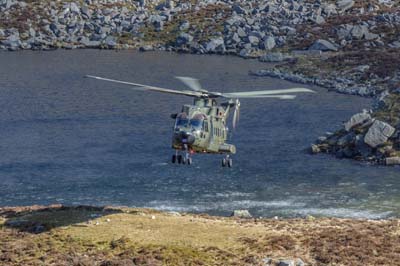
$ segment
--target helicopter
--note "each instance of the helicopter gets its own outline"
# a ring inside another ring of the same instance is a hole
[[[240,113],[240,98],[272,98],[286,100],[292,100],[297,96],[290,93],[309,92],[316,92],[306,88],[296,88],[272,90],[237,92],[224,93],[220,92],[213,92],[203,89],[198,80],[190,77],[175,77],[186,85],[190,90],[174,90],[148,85],[88,75],[84,77],[98,80],[128,85],[131,89],[143,91],[152,91],[171,94],[188,96],[194,98],[193,104],[184,104],[180,112],[172,114],[171,117],[174,121],[171,146],[175,151],[171,159],[172,164],[185,164],[190,165],[193,163],[192,156],[196,153],[219,154],[225,155],[222,159],[221,163],[222,167],[233,167],[233,162],[231,155],[236,154],[236,149],[235,145],[227,142],[229,134],[228,121],[230,115],[233,111],[232,122],[232,126],[234,130],[238,124]],[[219,104],[216,100],[220,97],[228,100]]]

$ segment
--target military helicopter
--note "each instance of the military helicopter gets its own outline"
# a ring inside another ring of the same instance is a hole
[[[186,85],[191,90],[175,90],[112,79],[89,75],[84,77],[105,81],[117,83],[131,86],[131,89],[143,91],[143,90],[189,96],[194,98],[193,104],[185,104],[179,113],[172,114],[171,117],[175,120],[172,137],[172,148],[176,151],[172,156],[171,163],[192,165],[192,155],[196,153],[221,154],[225,155],[221,163],[223,167],[232,167],[233,163],[231,155],[236,153],[236,146],[227,142],[229,129],[228,126],[228,118],[233,110],[233,116],[232,125],[234,130],[239,120],[240,106],[239,98],[273,98],[287,100],[294,99],[296,96],[289,93],[308,92],[315,92],[305,88],[297,88],[274,90],[253,91],[224,93],[220,92],[213,92],[203,89],[198,80],[190,77],[175,77]],[[228,101],[218,104],[216,98],[224,98]]]

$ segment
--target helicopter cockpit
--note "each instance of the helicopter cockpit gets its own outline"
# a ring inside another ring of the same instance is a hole
[[[203,125],[204,119],[206,118],[205,115],[201,114],[197,114],[195,115],[190,119],[188,118],[186,113],[181,113],[177,115],[175,125],[175,130],[178,130],[184,128],[189,128],[194,131],[201,130]]]

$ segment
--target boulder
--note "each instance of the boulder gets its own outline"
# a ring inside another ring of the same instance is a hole
[[[151,45],[143,45],[145,46],[141,46],[139,49],[139,51],[144,52],[150,51],[154,51],[154,47]]]
[[[314,43],[313,45],[309,47],[309,50],[329,51],[337,51],[338,49],[336,45],[326,40],[320,39],[315,42]]]
[[[182,33],[177,37],[176,41],[176,45],[179,46],[188,44],[192,42],[193,40],[193,36],[189,35],[191,34],[186,33]]]
[[[262,55],[259,59],[259,61],[264,62],[271,62],[275,63],[293,59],[290,55],[281,53],[282,52],[275,52],[273,53],[268,53],[264,55]]]
[[[181,31],[188,30],[190,26],[190,25],[189,21],[185,21],[187,20],[183,21],[180,25],[179,28]]]
[[[343,12],[353,7],[355,3],[353,0],[340,0],[336,2],[336,6]]]
[[[260,47],[266,50],[270,50],[273,49],[276,45],[275,38],[271,36],[267,36],[269,37],[266,37],[264,41],[262,43],[262,47]]]
[[[239,27],[237,30],[237,33],[240,38],[243,38],[247,36],[246,32],[243,28]]]
[[[339,146],[345,146],[349,145],[355,141],[355,137],[356,137],[354,133],[350,132],[352,133],[347,134],[343,136],[338,139],[337,144]]]
[[[353,38],[359,40],[365,38],[367,35],[370,39],[372,37],[370,36],[369,35],[369,30],[367,26],[363,25],[356,25],[351,29],[350,33]]]
[[[296,266],[305,266],[305,264],[302,259],[298,258],[297,260],[296,258]]]
[[[237,13],[235,14],[245,14],[248,12],[240,6],[241,5],[235,4],[232,6],[232,10],[235,12]]]
[[[311,155],[312,154],[316,154],[321,152],[321,151],[318,145],[312,144],[310,148]]]
[[[296,266],[295,262],[292,260],[282,260],[278,262],[277,265],[278,266]]]
[[[375,120],[375,121],[369,129],[364,139],[365,143],[369,145],[370,147],[374,148],[384,143],[394,134],[395,130],[396,129],[387,123],[377,120]]]
[[[21,41],[18,33],[16,33],[14,34],[9,36],[6,40],[0,41],[0,43],[1,43],[11,50],[16,50],[20,47],[21,43]]]
[[[344,124],[345,128],[345,130],[349,132],[354,126],[366,123],[372,119],[370,114],[366,113],[362,112],[364,113],[359,113],[352,116],[349,121]]]
[[[162,31],[164,26],[164,24],[163,17],[159,15],[151,15],[149,18],[150,23],[154,26],[156,31]]]
[[[91,17],[92,13],[92,11],[86,6],[82,6],[81,9],[81,14],[86,17],[89,18]]]
[[[257,46],[259,42],[259,38],[255,36],[251,35],[249,36],[248,37],[248,41],[251,45],[252,43],[252,46]]]
[[[232,217],[245,218],[252,218],[252,216],[248,210],[234,210],[232,214],[231,215]]]
[[[400,157],[389,157],[385,159],[385,164],[388,165],[400,165]]]
[[[104,39],[104,44],[109,48],[115,48],[117,45],[117,41],[116,37],[112,36],[107,36],[105,40]]]
[[[225,49],[224,40],[222,37],[218,37],[218,38],[211,39],[207,44],[206,47],[206,51],[212,53],[221,53],[225,52]]]

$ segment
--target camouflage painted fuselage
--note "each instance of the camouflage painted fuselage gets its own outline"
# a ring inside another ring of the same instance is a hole
[[[229,116],[229,113],[234,104],[233,102],[229,102],[218,105],[214,99],[206,98],[195,98],[193,105],[183,105],[181,113],[174,115],[175,120],[174,131],[172,139],[172,148],[178,150],[187,150],[191,152],[204,153],[216,153],[220,154],[224,153],[233,154],[237,153],[234,145],[226,143],[228,133],[227,120]]]

